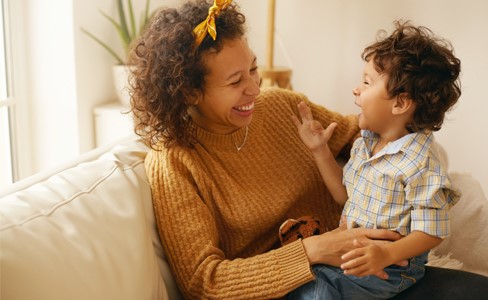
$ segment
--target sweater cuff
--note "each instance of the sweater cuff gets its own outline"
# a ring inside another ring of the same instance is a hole
[[[314,275],[312,271],[302,243],[301,238],[276,250],[277,260],[281,263],[282,277],[287,286],[294,286],[294,289],[310,281],[314,280]]]

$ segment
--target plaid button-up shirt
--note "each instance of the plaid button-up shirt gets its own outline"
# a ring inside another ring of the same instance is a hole
[[[362,137],[356,140],[352,150],[350,159],[344,168],[344,181],[349,197],[344,208],[343,214],[347,216],[347,222],[349,227],[381,228],[394,230],[405,236],[413,231],[421,231],[437,237],[444,238],[449,235],[449,210],[459,199],[460,195],[458,191],[454,190],[448,177],[447,170],[441,165],[436,152],[432,147],[433,137],[432,132],[420,132],[409,134],[395,141],[390,143],[375,155],[371,157],[372,150],[378,141],[377,137],[373,132],[362,130]]]

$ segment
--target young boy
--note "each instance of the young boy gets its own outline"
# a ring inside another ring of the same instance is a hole
[[[340,268],[322,265],[314,265],[316,280],[301,287],[289,295],[289,299],[382,299],[392,297],[413,284],[423,277],[428,251],[440,243],[449,233],[449,208],[459,200],[459,194],[453,190],[447,174],[432,146],[433,138],[432,132],[440,129],[446,112],[456,103],[461,94],[458,77],[460,70],[460,60],[455,57],[449,43],[434,36],[430,30],[424,27],[416,27],[408,23],[395,22],[396,29],[391,35],[368,46],[362,54],[365,66],[361,84],[353,90],[356,105],[360,107],[359,122],[362,137],[357,139],[351,151],[351,158],[342,170],[330,152],[327,142],[336,126],[332,124],[325,130],[312,116],[309,108],[303,103],[298,105],[301,121],[295,115],[293,118],[302,141],[312,152],[320,172],[335,201],[345,205],[343,215],[349,227],[385,228],[399,232],[405,238],[380,246],[369,246],[357,244],[358,248],[343,255],[343,262]],[[401,266],[397,263],[408,259],[408,266]]]

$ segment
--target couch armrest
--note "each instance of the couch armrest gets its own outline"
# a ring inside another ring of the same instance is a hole
[[[144,159],[148,149],[142,142],[134,139],[116,145],[109,150],[99,149],[56,171],[31,177],[12,187],[0,197],[0,298],[12,300],[29,299],[49,300],[80,299],[169,299],[170,294],[160,269],[161,257],[155,253],[160,246],[154,226],[150,189],[144,170]]]

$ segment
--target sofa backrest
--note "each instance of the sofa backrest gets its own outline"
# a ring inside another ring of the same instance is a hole
[[[136,138],[132,138],[106,151],[95,151],[51,174],[38,175],[22,181],[0,194],[0,299],[18,300],[23,299],[53,300],[80,299],[178,299],[174,294],[174,281],[166,264],[155,226],[150,190],[144,171],[144,161],[148,148]]]

